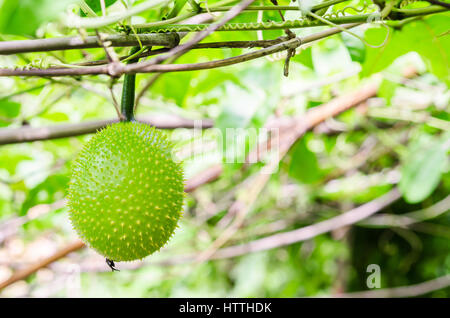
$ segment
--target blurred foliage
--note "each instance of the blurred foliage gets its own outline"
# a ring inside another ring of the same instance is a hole
[[[194,72],[167,73],[161,76],[144,96],[138,109],[138,116],[173,115],[194,119],[209,118],[214,120],[216,131],[195,132],[182,128],[167,132],[181,154],[202,139],[202,150],[182,155],[187,179],[218,163],[245,157],[257,144],[249,140],[244,148],[225,132],[227,128],[260,129],[272,120],[301,116],[311,109],[358,88],[362,83],[381,80],[378,96],[314,128],[294,145],[253,205],[242,226],[226,245],[236,245],[279,232],[292,230],[330,218],[383,195],[398,185],[403,198],[381,212],[396,216],[433,206],[450,194],[449,151],[450,147],[449,34],[449,14],[442,13],[409,22],[391,31],[386,45],[380,48],[367,46],[348,34],[336,35],[299,49],[291,62],[289,78],[282,77],[284,56],[278,54],[228,67]],[[184,217],[175,236],[163,250],[141,262],[119,264],[120,273],[109,273],[102,257],[87,249],[75,253],[1,292],[2,296],[203,297],[281,297],[322,296],[342,292],[366,290],[367,265],[380,264],[382,287],[410,285],[450,273],[450,215],[447,211],[410,229],[391,226],[369,227],[361,224],[320,235],[308,241],[266,251],[198,264],[161,265],[157,263],[206,250],[229,223],[228,209],[235,199],[245,195],[262,165],[226,164],[219,180],[203,186],[187,196]],[[0,281],[6,279],[15,269],[49,255],[76,238],[62,203],[70,176],[70,163],[91,135],[0,146]],[[0,124],[2,131],[27,125],[38,127],[114,118],[116,114],[108,87],[110,80],[104,75],[48,79],[44,78],[0,77]],[[0,34],[2,40],[18,40],[30,37],[56,37],[76,34],[76,30],[66,30],[55,23],[61,10],[73,1],[4,1],[0,2]],[[24,67],[37,60],[58,61],[66,64],[106,58],[102,48],[0,56],[1,67]],[[231,57],[248,51],[243,49],[195,49],[178,59],[176,63],[194,63]],[[372,45],[383,43],[387,28],[366,25],[353,29]],[[179,9],[170,4],[145,11],[132,18],[132,22],[154,21]],[[257,32],[215,32],[206,41],[257,40]],[[106,1],[107,13],[119,12],[134,1]],[[257,20],[257,12],[240,14],[234,21],[250,22]],[[1,235],[14,228],[8,221],[29,218],[7,237]],[[79,291],[66,282],[81,270]],[[137,75],[137,92],[143,87],[152,75]],[[436,297],[450,297],[450,287],[426,295]],[[277,11],[263,13],[262,20],[281,20]],[[347,1],[330,8],[337,11],[349,4],[360,6],[364,1]],[[283,31],[262,31],[265,40],[283,35]],[[319,27],[294,31],[300,36],[326,29]],[[403,71],[411,66],[417,70],[417,76],[405,79]],[[85,1],[97,14],[102,13],[99,1]],[[121,83],[120,79],[112,90],[118,99]],[[126,55],[128,48],[114,48],[118,55]],[[293,20],[300,12],[290,11],[285,16]],[[216,147],[207,147],[208,143],[223,145],[224,154]],[[424,3],[414,2],[408,8],[421,7]],[[188,12],[191,8],[185,4],[179,14]],[[279,1],[279,5],[288,5],[290,1]]]
[[[449,63],[450,39],[446,33],[448,30],[448,16],[442,15],[435,15],[422,20],[409,22],[399,30],[394,30],[388,41],[381,49],[366,47],[362,73],[367,75],[381,70],[388,66],[398,57],[412,51],[419,53],[426,65],[427,69],[448,85],[450,84],[450,78],[448,70],[450,67]],[[386,36],[386,29],[369,28],[365,34],[368,43],[377,45],[383,42]]]

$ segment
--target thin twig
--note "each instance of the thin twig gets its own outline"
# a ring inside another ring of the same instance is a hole
[[[117,114],[119,122],[120,120],[121,122],[124,118],[124,117],[120,110],[120,106],[115,96],[113,88],[114,88],[114,83],[115,79],[113,78],[111,78],[111,84],[107,86],[110,92],[111,98],[113,102],[113,105]]]
[[[283,73],[285,77],[288,77],[289,73],[290,59],[295,55],[296,49],[295,48],[287,50]],[[296,37],[295,33],[289,29],[284,30],[287,36],[291,39]],[[278,10],[280,16],[282,21],[284,22],[285,20],[284,16],[281,10]],[[277,0],[271,0],[271,1],[275,6],[279,6]]]
[[[417,211],[411,212],[406,213],[398,215],[386,214],[381,214],[367,219],[360,223],[360,225],[374,227],[409,227],[414,224],[420,222],[437,217],[444,213],[449,212],[450,204],[450,195],[440,201],[436,203],[431,206]]]
[[[117,54],[114,50],[111,45],[112,44],[111,42],[107,40],[108,35],[107,34],[99,33],[96,29],[96,34],[98,41],[103,49],[107,58],[109,64],[110,63],[118,63],[119,61]]]
[[[313,238],[318,235],[329,232],[336,229],[353,224],[366,218],[380,211],[400,198],[401,196],[398,190],[394,189],[381,197],[360,206],[342,214],[327,220],[298,229],[291,231],[273,235],[244,244],[220,249],[211,259],[217,259],[233,257],[241,255],[288,245]]]
[[[420,296],[431,292],[445,288],[450,286],[450,274],[448,274],[428,281],[426,281],[418,284],[391,288],[387,288],[375,290],[363,291],[350,293],[340,294],[333,295],[332,297],[345,298],[375,298],[412,297]]]

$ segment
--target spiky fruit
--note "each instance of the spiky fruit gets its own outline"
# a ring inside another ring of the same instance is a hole
[[[74,165],[68,192],[68,202],[70,218],[75,229],[86,244],[109,259],[116,261],[129,261],[143,258],[160,249],[172,236],[182,212],[184,182],[182,170],[179,164],[173,161],[171,153],[171,145],[162,132],[145,124],[132,122],[110,125],[93,136],[82,150]]]

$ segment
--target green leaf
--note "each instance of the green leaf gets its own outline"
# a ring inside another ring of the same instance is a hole
[[[22,205],[20,215],[25,215],[30,208],[38,204],[45,203],[50,203],[62,198],[65,194],[65,190],[69,181],[69,176],[62,174],[57,175],[52,175],[32,189],[29,192],[26,199]]]
[[[92,11],[98,14],[101,13],[101,5],[100,0],[85,0],[86,4],[92,9]],[[106,8],[114,4],[118,0],[105,0],[105,8]],[[85,11],[84,13],[82,9],[80,9],[80,16],[82,17],[86,17]]]
[[[56,1],[48,0],[4,0],[0,7],[0,33],[20,35],[29,35],[34,36],[36,31],[43,22],[50,21],[55,18],[66,8],[68,4],[75,2],[75,0],[60,0]]]
[[[298,62],[311,69],[313,69],[314,68],[312,56],[312,51],[311,47],[309,47],[305,49],[298,48],[297,50],[297,54],[292,58],[292,61]]]
[[[391,81],[387,79],[383,79],[378,91],[378,96],[385,99],[388,104],[390,104],[392,98],[395,94],[395,92],[399,84]]]
[[[88,4],[91,9],[96,13],[101,12],[101,4],[100,0],[85,0],[86,4]],[[118,0],[105,0],[105,7],[108,7],[115,3]]]
[[[53,121],[57,122],[68,121],[69,118],[67,114],[62,112],[55,112],[53,113],[44,114],[40,117]]]
[[[21,161],[26,160],[30,160],[33,158],[20,152],[16,150],[10,149],[3,149],[0,153],[0,169],[6,169],[9,173],[10,175],[14,175],[16,170],[16,167]]]
[[[174,4],[172,9],[167,14],[165,17],[165,19],[169,19],[174,17],[178,15],[178,13],[182,10],[185,5],[187,1],[188,0],[174,0]]]
[[[402,167],[402,176],[399,184],[399,188],[402,193],[405,200],[409,203],[416,203],[420,202],[426,198],[432,193],[439,183],[442,174],[447,163],[447,151],[444,147],[444,142],[449,140],[433,140],[430,138],[422,138],[417,145],[411,147],[410,152],[405,161]]]
[[[448,31],[448,21],[449,17],[444,14],[427,17],[422,20],[410,22],[403,26],[401,30],[395,30],[391,35],[386,45],[380,48],[375,48],[367,47],[361,75],[366,76],[382,70],[388,66],[397,58],[409,52],[415,51],[421,56],[427,66],[428,70],[449,85],[450,79],[448,70],[449,68],[450,37],[445,33]],[[386,29],[382,28],[371,28],[365,31],[365,38],[368,43],[376,45],[382,43],[386,36]]]
[[[312,183],[320,179],[321,175],[321,171],[315,154],[307,148],[307,143],[306,138],[302,138],[294,147],[292,152],[292,156],[289,168],[289,176],[303,183]]]
[[[0,117],[4,117],[13,118],[18,116],[20,112],[21,104],[17,102],[9,100],[10,99],[0,99]]]
[[[229,81],[225,83],[224,88],[225,95],[221,102],[222,110],[215,121],[215,125],[222,133],[220,137],[224,150],[224,155],[228,160],[234,157],[237,162],[241,162],[250,149],[257,144],[256,135],[262,132],[258,128],[262,127],[273,110],[280,95],[280,83],[279,68],[272,65],[256,69],[249,69],[242,71],[237,74],[242,82],[238,85],[233,82]],[[234,130],[228,128],[243,128]]]
[[[347,49],[343,43],[339,39],[331,37],[317,43],[316,45],[312,46],[312,59],[315,71],[317,75],[322,76],[328,76],[347,71],[354,66],[349,53]]]
[[[191,80],[198,75],[192,72],[180,72],[166,75],[161,81],[157,81],[152,88],[152,92],[161,94],[169,100],[173,101],[178,107],[183,107],[189,92],[192,88]]]
[[[352,61],[357,61],[355,62],[363,63],[365,57],[366,45],[359,39],[355,37],[354,36],[344,32],[345,33],[341,33],[341,38],[349,53],[351,57]],[[361,36],[364,36],[361,33],[356,30],[351,31]]]

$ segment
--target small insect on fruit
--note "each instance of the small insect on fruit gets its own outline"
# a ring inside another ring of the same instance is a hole
[[[172,236],[182,213],[184,194],[184,180],[181,166],[172,159],[171,145],[162,132],[145,124],[134,122],[112,124],[94,135],[85,146],[75,161],[68,193],[68,202],[70,218],[74,228],[86,244],[107,258],[108,265],[114,269],[114,261],[130,261],[143,258],[160,249]]]
[[[111,260],[107,258],[105,260],[106,264],[110,267],[113,272],[116,271],[121,271],[117,269],[114,267],[116,266],[113,260]]]

